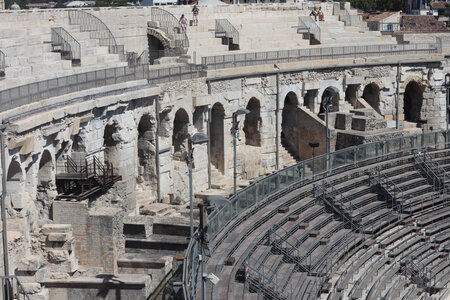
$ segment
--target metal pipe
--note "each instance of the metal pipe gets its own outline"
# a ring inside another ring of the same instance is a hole
[[[208,173],[208,189],[211,189],[211,142],[211,127],[211,109],[213,108],[208,106],[208,113],[207,128],[207,132],[208,140],[207,145]],[[209,96],[211,93],[211,85],[209,80],[207,80],[207,84],[208,94]]]
[[[155,100],[156,121],[156,125],[155,144],[155,148],[156,152],[155,159],[157,178],[157,202],[161,202],[161,182],[160,171],[159,142],[160,123],[159,108],[159,100],[157,96]]]
[[[276,73],[276,108],[275,112],[276,122],[275,121],[276,127],[276,170],[279,170],[279,145],[280,141],[279,118],[279,73]]]
[[[7,239],[7,229],[6,206],[7,184],[6,158],[5,155],[5,135],[4,133],[5,125],[0,127],[0,143],[1,157],[2,179],[2,187],[1,208],[2,228],[3,250],[4,266],[4,270],[5,276],[9,276],[8,246]]]
[[[396,129],[399,129],[399,100],[400,92],[399,92],[401,76],[400,69],[401,64],[399,63],[397,66],[396,86]]]
[[[330,149],[330,143],[329,128],[328,111],[328,104],[325,108],[326,118],[326,154],[329,155]]]
[[[235,195],[237,191],[237,173],[236,168],[237,160],[236,153],[237,149],[236,144],[236,138],[237,130],[236,130],[233,135],[233,173],[234,171],[233,178],[233,195]],[[235,116],[233,116],[233,126],[235,123]]]
[[[190,217],[190,238],[193,238],[194,234],[193,215],[193,192],[192,173],[193,153],[193,152],[192,148],[189,152],[189,158],[188,156],[189,161],[188,165],[189,171],[189,189]]]

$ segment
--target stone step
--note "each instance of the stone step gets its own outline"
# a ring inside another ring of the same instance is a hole
[[[177,251],[184,251],[187,247],[189,243],[189,239],[185,237],[179,236],[173,236],[153,234],[150,238],[146,239],[137,239],[127,238],[125,241],[125,248],[130,249],[156,250],[156,252],[150,252],[155,253],[160,250]]]

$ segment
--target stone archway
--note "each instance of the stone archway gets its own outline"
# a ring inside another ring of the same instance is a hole
[[[417,122],[421,120],[421,112],[423,100],[423,91],[421,86],[415,81],[410,81],[405,88],[403,104],[403,112],[404,110],[405,121],[412,122]]]
[[[141,118],[138,125],[138,162],[139,166],[138,170],[138,174],[144,183],[150,184],[155,183],[156,177],[156,172],[155,157],[156,153],[155,142],[155,132],[153,123],[151,118],[149,114],[144,114]]]
[[[363,91],[363,93],[362,98],[376,111],[380,114],[381,114],[380,109],[380,88],[375,83],[371,83],[367,85],[366,85]]]
[[[115,121],[106,125],[104,131],[104,137],[103,135],[104,141],[103,145],[104,147],[104,160],[105,164],[112,165],[115,171],[118,171],[118,163],[114,163],[120,161],[119,150],[119,145],[123,138],[120,136],[118,123]]]
[[[53,192],[55,188],[54,183],[55,168],[52,156],[48,150],[45,150],[42,155],[39,164],[38,176],[37,189],[36,199],[40,207],[39,212],[41,217],[48,218],[52,218],[52,209],[53,197],[56,195]]]
[[[211,110],[210,136],[210,144],[211,160],[211,164],[217,168],[217,170],[223,174],[225,170],[224,161],[225,154],[224,153],[224,122],[225,112],[224,108],[222,104],[218,102],[214,104]]]
[[[189,117],[187,113],[184,109],[181,108],[176,112],[173,124],[172,145],[174,149],[173,158],[179,160],[183,161],[186,157],[188,149],[188,143],[187,145],[189,134]]]
[[[327,97],[331,97],[331,102],[333,105],[333,111],[335,112],[339,111],[339,99],[340,101],[339,90],[335,87],[331,86],[326,89],[325,90],[322,95],[320,109],[319,114],[326,112],[325,111],[323,106],[324,102],[324,101]]]
[[[7,180],[6,184],[7,190],[7,195],[11,202],[12,207],[19,210],[23,207],[19,203],[23,202],[21,198],[24,196],[22,194],[24,190],[25,180],[23,171],[22,171],[20,163],[16,160],[13,160],[10,164],[8,168],[7,175]],[[16,204],[16,199],[18,201]]]
[[[345,92],[345,101],[349,103],[355,108],[359,108],[358,97],[358,91],[359,85],[355,84],[351,84],[353,85],[348,85]]]
[[[39,163],[38,178],[38,187],[49,187],[54,181],[54,166],[53,159],[49,151],[45,150],[42,155],[41,159]]]
[[[254,97],[250,99],[246,108],[251,112],[245,115],[244,126],[243,130],[245,134],[245,144],[253,146],[261,146],[261,134],[260,132],[262,120],[260,114],[261,109],[259,100]]]
[[[290,150],[290,152],[294,152],[299,157],[298,148],[299,131],[298,122],[299,122],[298,105],[299,105],[297,95],[291,91],[286,95],[282,112],[281,135],[281,140],[282,144]]]

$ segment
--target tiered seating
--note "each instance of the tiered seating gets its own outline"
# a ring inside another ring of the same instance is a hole
[[[368,186],[367,167],[363,167],[326,178],[327,182],[356,206],[362,224],[370,224],[370,219],[375,219],[377,230],[370,231],[370,235],[352,231],[344,219],[340,219],[340,215],[329,210],[322,202],[320,197],[314,199],[312,183],[288,193],[283,192],[267,200],[230,224],[231,231],[224,229],[216,239],[215,252],[207,264],[207,272],[221,273],[221,282],[215,287],[208,286],[208,295],[214,298],[232,292],[235,300],[244,297],[256,300],[259,287],[255,286],[247,293],[245,286],[233,277],[247,259],[254,269],[276,284],[277,290],[289,295],[294,299],[316,299],[319,293],[328,293],[327,299],[349,298],[354,299],[402,299],[429,298],[429,292],[442,296],[439,292],[450,280],[450,261],[447,256],[450,249],[450,226],[446,221],[450,213],[450,208],[443,203],[430,207],[410,211],[408,215],[400,214],[392,208]],[[404,201],[413,201],[421,195],[433,192],[432,188],[414,167],[411,162],[412,155],[374,164],[404,189]],[[424,278],[429,289],[421,285],[417,278]],[[229,257],[233,257],[231,265],[223,264]],[[387,221],[395,215],[395,222]],[[332,289],[326,288],[328,279]]]
[[[0,19],[0,49],[5,53],[6,73],[5,79],[0,82],[0,89],[5,89],[34,82],[90,71],[127,65],[127,62],[121,62],[118,54],[109,54],[107,47],[100,47],[98,41],[90,38],[89,32],[80,32],[80,26],[70,25],[67,12],[58,13],[56,18],[49,13],[40,12],[32,17],[27,13],[16,14]],[[69,60],[62,60],[60,52],[53,52],[51,33],[52,27],[62,27],[80,43],[81,49],[81,65],[75,65]]]

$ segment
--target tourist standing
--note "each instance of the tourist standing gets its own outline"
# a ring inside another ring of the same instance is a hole
[[[195,26],[198,26],[198,19],[199,9],[196,4],[195,6],[194,4],[193,10],[192,8],[193,17],[193,21]]]
[[[187,22],[187,18],[183,15],[185,14],[182,14],[180,19],[179,22],[181,26],[182,30],[182,32],[186,32]]]

